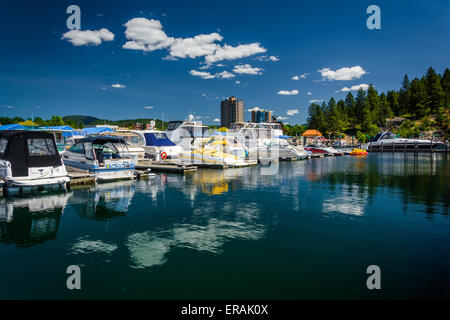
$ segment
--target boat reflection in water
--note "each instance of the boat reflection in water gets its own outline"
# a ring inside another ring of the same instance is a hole
[[[0,240],[5,243],[13,243],[20,247],[29,247],[56,238],[60,218],[68,201],[69,193],[58,194],[23,198],[12,198],[0,199]]]
[[[115,182],[98,184],[94,187],[83,192],[79,192],[75,191],[72,196],[70,201],[76,209],[80,216],[98,220],[102,220],[118,216],[125,215],[130,205],[135,192],[136,185],[135,181],[119,181]]]

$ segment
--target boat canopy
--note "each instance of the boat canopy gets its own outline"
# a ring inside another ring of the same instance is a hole
[[[10,130],[6,131],[0,131],[0,159],[6,160],[10,162],[13,176],[28,176],[28,168],[33,167],[38,167],[61,166],[62,164],[57,148],[53,134],[45,132],[21,130]]]
[[[175,146],[176,144],[171,141],[164,132],[156,132],[154,133],[144,133],[145,138],[146,142],[146,146],[154,146],[158,147],[165,146]]]
[[[81,143],[90,142],[94,144],[102,145],[108,143],[119,143],[126,144],[125,140],[119,137],[115,136],[94,135],[93,135],[90,135],[80,140]]]
[[[0,130],[22,130],[26,127],[25,126],[18,124],[10,124],[8,125],[0,125]]]

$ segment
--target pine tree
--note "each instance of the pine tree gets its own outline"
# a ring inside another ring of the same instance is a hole
[[[356,117],[355,102],[353,94],[350,92],[349,92],[346,97],[345,102],[347,113],[349,120],[351,126],[352,126],[356,125],[357,121],[356,122]]]
[[[357,124],[362,124],[362,123],[364,119],[364,113],[366,105],[366,96],[365,91],[361,88],[360,88],[357,93],[356,99],[355,102],[355,119]]]
[[[441,85],[441,81],[440,77],[431,66],[427,71],[425,78],[426,93],[427,97],[426,98],[426,104],[430,111],[437,116],[438,121],[443,116],[444,110],[444,92]]]
[[[386,119],[392,117],[393,114],[386,96],[383,92],[380,96],[380,102],[379,113],[378,117],[381,124],[381,126],[385,127],[386,125]]]
[[[425,88],[424,81],[422,81],[417,78],[412,80],[410,90],[410,110],[419,118],[426,116],[430,113],[430,108],[426,105],[426,101],[427,93]]]
[[[314,103],[312,103],[309,108],[308,112],[309,116],[307,120],[309,130],[310,129],[316,129],[322,132],[324,132],[324,131],[326,127],[326,123],[325,114],[320,106]]]
[[[349,122],[348,114],[345,102],[342,99],[338,101],[337,106],[342,122],[343,128],[341,129],[343,129],[348,126]]]
[[[370,114],[367,120],[372,124],[373,123],[377,125],[379,125],[383,122],[380,118],[380,99],[376,90],[372,84],[370,84],[369,89],[368,87],[366,102],[367,100],[367,106],[369,109]]]
[[[391,109],[393,113],[393,115],[400,115],[399,95],[400,94],[396,91],[390,90],[392,91],[388,91],[387,96],[387,100]]]
[[[410,96],[410,84],[409,79],[407,75],[405,75],[402,82],[402,88],[400,89],[399,96],[399,115],[403,114],[407,112],[408,112]]]
[[[441,79],[441,86],[444,92],[444,109],[446,109],[448,111],[450,108],[450,70],[447,68],[446,68]]]
[[[342,117],[339,110],[335,100],[333,97],[329,100],[326,111],[327,128],[327,132],[333,135],[336,135],[342,132],[344,124],[343,125]]]

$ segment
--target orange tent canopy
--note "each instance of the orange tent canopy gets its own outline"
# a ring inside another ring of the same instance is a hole
[[[303,134],[302,136],[305,137],[318,137],[323,135],[319,132],[320,131],[314,129],[309,129],[311,130],[306,130]]]

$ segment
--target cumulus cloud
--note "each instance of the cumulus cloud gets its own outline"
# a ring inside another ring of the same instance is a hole
[[[292,80],[296,80],[297,81],[301,79],[305,79],[309,74],[310,73],[305,73],[301,75],[300,76],[296,75],[291,78]]]
[[[221,73],[212,74],[209,72],[203,71],[191,70],[190,73],[193,76],[199,77],[203,79],[211,79],[218,78],[227,79],[235,77],[235,75],[227,71],[219,72]]]
[[[111,87],[116,88],[124,89],[126,86],[122,84],[112,84]]]
[[[325,101],[322,99],[312,99],[307,102],[311,103],[319,103]]]
[[[301,75],[300,74],[300,78],[305,79],[309,74],[310,73],[305,73]]]
[[[260,61],[265,61],[263,62],[271,61],[276,62],[280,60],[279,57],[274,56],[270,56],[265,55],[257,57],[256,56],[255,60]]]
[[[218,33],[202,34],[187,38],[177,38],[168,36],[164,31],[162,25],[159,20],[142,18],[133,18],[125,24],[126,29],[125,35],[128,40],[123,46],[124,49],[141,50],[147,52],[166,48],[169,52],[169,57],[176,58],[190,58],[205,57],[206,64],[211,64],[223,60],[232,60],[246,57],[267,51],[258,43],[253,43],[240,45],[235,47],[226,44],[222,46],[218,42],[222,41],[223,37]]]
[[[146,106],[143,108],[148,109],[152,109],[155,107],[153,106]]]
[[[363,75],[367,73],[362,67],[358,66],[354,66],[352,67],[345,67],[334,71],[329,68],[324,68],[317,71],[321,73],[321,74],[324,79],[331,80],[349,80],[358,79],[362,77]]]
[[[246,64],[242,65],[238,65],[234,66],[233,72],[235,73],[242,74],[257,75],[261,75],[264,69],[255,67],[253,67],[249,64]]]
[[[290,79],[295,80],[296,80],[296,81],[300,79],[299,76],[294,76]]]
[[[66,39],[70,42],[75,46],[92,45],[100,45],[104,41],[110,41],[114,40],[114,34],[107,29],[103,28],[99,30],[72,30],[67,32],[62,35],[62,39]]]
[[[282,91],[278,91],[277,94],[280,95],[298,95],[299,93],[299,91],[297,90],[290,90],[292,91],[284,90],[280,90]]]
[[[220,122],[221,120],[217,118],[216,118],[212,121],[215,122]]]
[[[367,91],[369,87],[369,85],[365,84],[360,84],[358,85],[354,85],[349,88],[347,87],[342,88],[340,91],[343,92],[353,91],[357,91],[362,88],[363,90]]]
[[[299,110],[297,109],[290,109],[292,110],[287,110],[286,114],[289,116],[292,116],[299,113]]]
[[[235,84],[241,84],[241,83],[238,79],[237,81],[236,79]]]
[[[289,118],[287,117],[279,116],[275,118],[278,120],[285,120]]]

